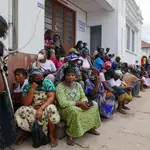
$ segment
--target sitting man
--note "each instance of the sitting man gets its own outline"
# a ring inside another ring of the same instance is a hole
[[[37,61],[33,63],[31,69],[31,70],[38,69],[42,71],[44,75],[45,79],[51,80],[54,84],[55,80],[55,78],[54,74],[56,71],[56,67],[54,63],[50,60],[47,60],[47,57],[46,50],[41,50],[38,55],[36,60]]]
[[[123,75],[123,81],[127,82],[126,83],[128,87],[129,86],[133,87],[132,94],[134,97],[140,98],[142,96],[139,96],[141,84],[141,80],[131,73],[127,72]]]

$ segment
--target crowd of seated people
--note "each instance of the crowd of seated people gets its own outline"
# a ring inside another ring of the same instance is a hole
[[[13,95],[14,105],[16,109],[15,116],[18,127],[27,132],[32,132],[33,120],[38,120],[46,136],[49,134],[51,146],[56,147],[58,143],[55,137],[55,126],[62,120],[66,123],[67,144],[73,146],[75,143],[73,138],[81,137],[87,132],[95,135],[99,135],[99,131],[95,131],[101,126],[101,117],[110,118],[117,111],[122,114],[125,115],[129,109],[126,105],[132,101],[133,97],[140,97],[139,93],[150,86],[150,79],[146,68],[143,72],[139,67],[131,67],[125,62],[121,63],[121,58],[117,56],[113,62],[112,59],[114,55],[109,53],[111,49],[107,48],[106,51],[98,45],[97,50],[91,56],[86,42],[79,41],[75,47],[70,49],[68,56],[62,47],[60,37],[57,35],[53,37],[51,31],[48,31],[45,39],[46,48],[39,51],[35,62],[31,65],[29,73],[23,68],[17,68],[14,72],[15,79],[17,84],[14,87]],[[17,139],[16,143],[21,144],[26,138],[25,134]],[[20,102],[20,105],[16,105],[16,103]]]

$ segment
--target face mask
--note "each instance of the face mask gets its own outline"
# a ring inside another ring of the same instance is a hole
[[[80,47],[83,47],[83,44],[81,44]]]
[[[90,78],[91,80],[95,80],[95,76],[93,75],[91,75]]]
[[[38,59],[40,60],[44,60],[44,55],[40,53],[38,55]]]
[[[43,81],[44,80],[34,80],[36,81],[32,81],[34,82],[40,86],[41,87],[42,87]]]

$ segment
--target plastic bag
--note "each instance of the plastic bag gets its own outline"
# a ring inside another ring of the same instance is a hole
[[[49,143],[49,139],[44,133],[40,125],[39,125],[37,120],[35,120],[33,125],[32,132],[32,139],[33,145],[32,143],[33,148],[37,148],[41,146],[41,145],[45,145]]]

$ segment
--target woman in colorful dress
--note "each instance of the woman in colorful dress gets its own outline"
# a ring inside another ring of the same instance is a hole
[[[86,84],[85,92],[90,102],[93,101],[97,102],[98,103],[100,115],[105,116],[103,117],[109,118],[111,117],[115,109],[115,96],[112,94],[106,95],[106,91],[107,92],[104,87],[99,75],[100,75],[100,73],[97,69],[93,68],[92,71],[92,73],[89,79],[87,79]]]
[[[42,73],[37,70],[38,71],[33,71],[31,74],[29,83],[24,87],[23,92],[23,97],[22,102],[24,106],[20,107],[16,112],[15,115],[17,123],[18,126],[22,129],[26,131],[31,132],[32,131],[32,127],[35,120],[38,120],[39,124],[42,126],[43,132],[47,135],[49,129],[50,133],[51,146],[54,147],[58,145],[57,141],[55,138],[55,124],[56,124],[60,121],[60,117],[54,104],[55,102],[55,89],[54,85],[50,80],[44,79]]]
[[[57,88],[56,86],[57,107],[60,113],[61,119],[65,121],[67,127],[66,132],[68,136],[67,140],[67,144],[72,146],[74,145],[74,141],[73,138],[75,138],[83,136],[85,132],[89,131],[91,133],[96,135],[100,135],[99,134],[95,129],[99,128],[101,123],[97,104],[92,105],[94,106],[89,105],[87,98],[80,84],[76,82],[75,81],[75,72],[73,68],[68,67],[68,68],[65,69],[64,74],[64,81],[58,84]]]

